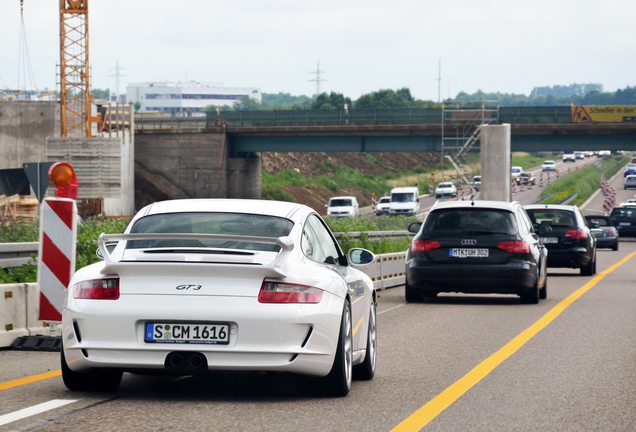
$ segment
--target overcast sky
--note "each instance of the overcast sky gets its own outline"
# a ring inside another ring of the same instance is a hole
[[[117,60],[121,68],[120,90],[124,93],[127,82],[195,80],[201,82],[220,82],[232,87],[256,87],[267,93],[287,92],[298,96],[315,94],[314,72],[319,61],[323,76],[322,91],[336,91],[356,99],[362,94],[381,89],[409,87],[416,98],[436,101],[438,96],[438,62],[441,58],[442,98],[453,97],[460,91],[473,92],[477,90],[529,94],[534,86],[600,83],[607,92],[636,84],[636,24],[636,2],[604,0],[504,0],[439,0],[435,1],[383,0],[324,0],[317,2],[302,0],[89,0],[89,23],[90,62],[92,66],[92,88],[115,88],[114,70]],[[39,88],[55,89],[55,68],[59,60],[59,0],[24,0],[24,20],[35,82]],[[19,0],[0,0],[0,87],[18,85],[20,17]]]

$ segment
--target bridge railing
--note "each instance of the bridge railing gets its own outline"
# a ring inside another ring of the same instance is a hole
[[[205,117],[200,115],[188,117],[151,117],[140,115],[135,116],[135,129],[193,128],[212,126],[217,117],[223,119],[228,127],[314,126],[378,125],[442,124],[442,108],[395,108],[393,109],[360,109],[338,110],[295,110],[221,111],[219,116],[215,111],[207,112]],[[499,123],[571,123],[572,110],[570,106],[543,106],[525,107],[500,107],[499,112]]]

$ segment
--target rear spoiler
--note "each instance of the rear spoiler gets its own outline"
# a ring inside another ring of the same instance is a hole
[[[98,239],[98,246],[104,257],[105,265],[101,272],[103,274],[109,274],[118,273],[117,269],[124,265],[130,265],[131,261],[122,261],[111,256],[105,244],[121,241],[138,240],[198,240],[205,239],[247,242],[278,245],[281,249],[275,259],[269,264],[263,267],[263,269],[272,271],[274,277],[284,277],[286,276],[279,265],[294,248],[294,244],[291,239],[287,236],[277,238],[254,236],[227,235],[215,234],[179,233],[132,234],[131,234],[107,234],[101,233]]]

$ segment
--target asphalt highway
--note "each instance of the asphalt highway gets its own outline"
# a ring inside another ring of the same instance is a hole
[[[292,375],[223,375],[176,377],[156,377],[126,374],[117,393],[69,392],[63,384],[59,370],[59,353],[0,350],[0,431],[346,431],[608,431],[636,431],[636,255],[636,239],[621,239],[620,251],[598,250],[598,275],[590,277],[580,276],[577,269],[548,269],[548,298],[537,305],[521,305],[517,296],[440,294],[437,299],[417,304],[405,304],[403,286],[379,292],[377,374],[371,382],[355,381],[351,393],[346,398],[309,398],[298,395]],[[612,183],[623,200],[635,193],[622,190],[622,174]],[[598,196],[588,206],[595,207]]]

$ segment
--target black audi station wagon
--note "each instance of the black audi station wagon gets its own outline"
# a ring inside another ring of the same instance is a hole
[[[417,233],[407,251],[405,292],[406,302],[415,302],[427,298],[434,298],[440,292],[516,294],[520,296],[522,303],[536,304],[547,296],[547,252],[522,206],[518,202],[478,201],[460,201],[456,202],[437,202],[429,212],[424,222],[411,224],[409,231]]]
[[[548,250],[548,267],[573,268],[579,268],[582,276],[590,276],[596,274],[596,241],[583,216],[577,206],[561,205],[528,205],[524,207],[536,231],[542,229],[541,240]]]

